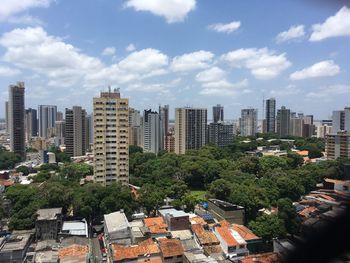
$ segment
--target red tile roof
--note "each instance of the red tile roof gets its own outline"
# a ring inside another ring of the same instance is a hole
[[[233,224],[233,230],[234,230],[239,233],[239,234],[243,239],[247,241],[250,240],[254,240],[259,239],[252,231],[243,225],[235,224]]]
[[[257,263],[255,262],[264,263],[275,263],[280,262],[278,257],[277,253],[264,253],[262,254],[258,254],[249,256],[242,259],[241,258],[241,263]]]
[[[85,257],[89,251],[89,250],[88,246],[78,245],[75,244],[64,248],[59,249],[59,257],[61,260],[70,257]]]
[[[145,226],[147,226],[152,234],[166,233],[167,231],[167,225],[162,217],[156,217],[152,218],[145,218],[144,220]]]
[[[230,231],[228,227],[224,227],[220,226],[222,227],[216,227],[216,231],[227,244],[229,246],[237,246],[239,243],[235,240]]]
[[[163,238],[158,240],[159,242],[160,248],[164,257],[174,257],[181,256],[184,254],[184,250],[182,246],[181,241],[177,239],[171,239]]]
[[[205,230],[202,225],[198,224],[193,224],[191,227],[193,232],[194,232],[197,237],[198,238],[201,245],[213,245],[220,244],[218,239],[217,238],[214,233]]]
[[[112,250],[113,256],[116,261],[120,260],[129,259],[136,259],[139,257],[143,257],[146,255],[156,255],[160,253],[159,246],[150,239],[145,241],[141,242],[137,245],[133,246],[125,246],[117,244],[112,244]]]
[[[318,210],[316,207],[307,207],[305,208],[301,211],[298,212],[299,215],[303,217],[307,217],[312,213]]]
[[[197,216],[190,218],[191,223],[194,224],[207,225],[206,221],[201,217]]]

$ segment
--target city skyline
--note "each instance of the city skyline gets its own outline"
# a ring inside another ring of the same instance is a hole
[[[26,5],[19,7],[5,2],[0,8],[0,20],[3,26],[0,30],[0,84],[1,104],[5,103],[8,85],[20,80],[26,83],[26,108],[35,108],[42,103],[57,105],[60,110],[76,105],[81,106],[92,113],[92,98],[109,85],[113,88],[119,87],[125,96],[130,99],[130,106],[141,110],[151,108],[156,110],[159,104],[169,104],[171,120],[175,115],[173,109],[187,105],[209,108],[219,103],[225,106],[226,119],[239,119],[240,109],[249,107],[258,108],[261,119],[263,97],[276,97],[278,108],[283,105],[290,109],[315,115],[315,119],[326,119],[331,117],[332,110],[344,108],[350,89],[350,79],[347,69],[350,65],[348,51],[349,39],[350,10],[345,1],[329,4],[310,1],[268,1],[263,4],[255,0],[242,3],[226,2],[219,5],[195,0],[163,3],[158,10],[151,7],[148,2],[128,0],[111,2],[103,0],[96,3],[30,0]],[[92,18],[83,22],[78,12],[83,3],[85,14]],[[255,17],[266,17],[257,26]],[[5,116],[4,107],[0,107],[0,118]],[[337,27],[337,21],[342,21],[343,27]],[[281,17],[287,10],[291,15]],[[104,13],[103,20],[97,13]]]

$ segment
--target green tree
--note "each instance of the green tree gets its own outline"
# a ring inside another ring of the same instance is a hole
[[[249,228],[256,234],[260,237],[261,237],[266,241],[270,241],[274,238],[277,237],[281,237],[285,236],[287,232],[285,228],[284,221],[277,216],[278,215],[263,215],[258,217],[255,221],[251,221],[249,224]]]
[[[154,212],[160,208],[164,203],[165,194],[164,193],[162,189],[155,186],[155,185],[150,184],[146,184],[141,187],[140,191],[139,202],[146,210],[149,215],[153,212]]]
[[[276,183],[280,193],[280,197],[283,198],[289,198],[293,201],[295,201],[299,200],[301,196],[305,193],[305,190],[303,186],[295,177],[281,177],[279,178],[278,178]]]
[[[16,172],[20,172],[24,174],[22,175],[26,175],[25,176],[29,174],[30,173],[30,169],[26,166],[18,166],[20,167],[16,168]]]
[[[218,179],[211,183],[209,190],[209,193],[216,198],[222,200],[227,200],[229,197],[231,193],[231,187],[232,187],[230,183],[223,179]]]
[[[0,146],[0,169],[10,169],[14,168],[16,163],[20,162],[21,158],[20,156],[12,152],[7,151],[4,147]]]
[[[287,198],[283,198],[278,200],[277,204],[278,210],[278,217],[284,221],[284,224],[286,229],[288,233],[294,234],[298,233],[300,222],[299,218],[298,217],[294,206],[293,205],[291,200]]]
[[[266,174],[266,173],[278,168],[285,169],[289,168],[287,162],[285,158],[281,158],[276,156],[264,156],[259,159],[259,174],[263,174],[262,175]]]
[[[78,181],[82,178],[86,177],[88,175],[92,175],[93,173],[93,167],[90,165],[82,163],[68,163],[70,164],[66,164],[61,168],[60,172],[60,176],[70,181]]]

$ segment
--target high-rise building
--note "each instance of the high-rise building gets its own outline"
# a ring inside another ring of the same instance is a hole
[[[93,143],[93,117],[91,114],[86,116],[86,151],[91,151],[91,150]]]
[[[336,159],[340,157],[350,159],[350,135],[348,132],[344,131],[339,131],[341,132],[333,133],[326,135],[326,155],[327,159],[335,160]]]
[[[303,117],[301,117],[294,115],[290,120],[289,131],[289,135],[297,137],[302,137],[303,135],[304,121]]]
[[[57,111],[56,117],[56,121],[63,121],[64,120],[63,117],[63,112],[59,111]]]
[[[224,120],[224,107],[219,104],[215,105],[217,106],[213,106],[213,123],[223,122]]]
[[[258,110],[256,109],[242,109],[241,112],[241,118],[239,119],[240,133],[241,136],[255,136],[257,132],[257,124]]]
[[[116,88],[112,92],[110,88],[108,92],[101,92],[100,96],[93,99],[93,112],[94,134],[94,143],[93,147],[94,159],[94,178],[95,182],[105,185],[109,185],[116,182],[120,182],[127,185],[129,181],[129,154],[128,149],[129,143],[128,132],[129,110],[128,99],[120,97],[120,92]]]
[[[289,134],[290,128],[290,124],[291,114],[290,109],[286,109],[285,105],[284,107],[283,105],[277,112],[277,134],[281,137],[288,136]]]
[[[26,110],[25,111],[25,123],[26,141],[28,142],[30,141],[32,137],[37,137],[38,135],[37,122],[38,124],[37,115],[37,110],[30,108]]]
[[[209,141],[209,143],[218,147],[223,147],[233,143],[234,137],[234,125],[232,124],[226,124],[222,122],[218,122],[216,123],[210,123],[208,127]]]
[[[169,105],[165,105],[162,107],[163,106],[159,106],[159,110],[160,120],[162,124],[160,129],[161,141],[161,148],[162,150],[165,149],[166,139],[167,136],[169,131]]]
[[[321,124],[316,127],[316,134],[317,138],[326,138],[326,134],[327,135],[331,133],[331,128],[333,127],[325,124]]]
[[[276,122],[276,102],[275,98],[271,98],[266,100],[265,119],[265,129],[266,133],[275,133],[276,131],[276,126],[275,128]]]
[[[5,103],[5,114],[6,130],[7,135],[9,132],[9,114],[8,109],[9,105],[7,104],[9,104],[7,100]]]
[[[308,138],[313,136],[315,132],[315,126],[313,121],[314,119],[313,115],[305,115],[303,119],[304,124],[303,125],[303,137],[304,137]]]
[[[65,144],[65,121],[56,121],[55,124],[55,145],[58,146]]]
[[[55,126],[56,119],[57,115],[57,106],[53,105],[39,105],[38,112],[38,118],[39,128],[38,133],[39,131],[39,137],[46,138],[48,137],[48,129],[50,128],[54,128]]]
[[[142,139],[141,122],[141,118],[140,111],[137,110],[133,108],[129,108],[129,145],[134,145],[143,147],[142,146]]]
[[[175,133],[174,128],[169,128],[169,129],[166,139],[165,146],[165,150],[168,152],[175,152],[175,135],[174,135]]]
[[[175,153],[180,154],[184,154],[187,150],[198,149],[206,144],[207,122],[207,109],[199,108],[175,108]]]
[[[332,120],[332,133],[336,133],[340,131],[349,131],[350,133],[350,108],[348,107],[347,106],[344,110],[338,111],[333,111]]]
[[[25,148],[25,98],[24,100],[25,95],[25,91],[24,82],[19,82],[15,85],[10,85],[9,88],[8,114],[8,118],[10,139],[10,147],[11,151],[19,155],[23,158],[25,158],[26,149]]]
[[[142,145],[144,152],[151,152],[156,154],[162,149],[161,144],[162,140],[162,136],[161,131],[162,123],[160,119],[160,115],[156,112],[153,112],[150,108],[150,110],[144,110],[144,112],[142,120]]]
[[[73,106],[72,109],[65,108],[65,138],[66,152],[68,156],[72,157],[85,155],[86,151],[87,141],[86,132],[87,128],[86,115],[86,111],[79,106]]]

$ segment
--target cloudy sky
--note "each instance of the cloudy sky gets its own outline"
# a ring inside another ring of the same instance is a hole
[[[340,109],[350,104],[350,0],[337,1],[331,0],[221,0],[215,1],[193,0],[1,0],[0,13],[0,105],[8,98],[8,85],[20,80],[26,83],[26,107],[36,107],[40,104],[57,104],[60,110],[77,104],[91,111],[93,97],[108,86],[119,87],[123,96],[130,98],[130,105],[138,109],[157,108],[159,104],[169,104],[172,109],[179,106],[210,107],[218,103],[224,104],[226,119],[237,118],[242,108],[253,107],[262,109],[262,98],[276,97],[278,106],[285,105],[295,111],[314,115],[318,118],[328,118],[334,109]],[[4,106],[0,106],[0,117],[4,115]]]

